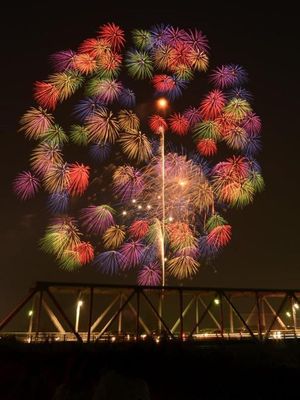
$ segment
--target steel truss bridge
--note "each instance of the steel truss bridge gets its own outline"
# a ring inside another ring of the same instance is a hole
[[[191,287],[146,287],[125,285],[37,282],[21,302],[0,322],[0,338],[14,336],[22,342],[64,341],[92,342],[107,341],[113,342],[128,341],[153,340],[157,342],[164,340],[210,340],[249,339],[257,341],[288,339],[296,339],[300,337],[300,290],[242,289]],[[26,328],[17,332],[9,327],[16,319]]]

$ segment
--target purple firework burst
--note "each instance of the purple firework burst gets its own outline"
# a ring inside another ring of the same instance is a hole
[[[156,262],[155,262],[148,265],[143,266],[141,270],[138,273],[138,283],[139,285],[150,286],[156,286],[160,284],[161,280],[161,269],[160,265]]]

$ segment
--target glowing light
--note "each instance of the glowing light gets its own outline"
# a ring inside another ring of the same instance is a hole
[[[28,315],[30,318],[33,314],[33,310],[29,310]]]
[[[275,331],[273,334],[273,338],[276,339],[281,339],[282,337],[282,333],[279,331]]]
[[[115,342],[116,341],[116,337],[114,336],[111,337],[111,342]]]
[[[182,180],[181,180],[177,183],[182,187],[183,187],[187,185],[187,182]]]
[[[217,297],[215,300],[214,298],[214,303],[217,305],[221,304],[220,303],[220,301]]]
[[[139,209],[142,209],[142,206],[140,205],[139,204],[137,208]]]
[[[299,309],[299,305],[300,304],[296,303],[293,305],[294,309],[298,310]]]
[[[136,203],[136,199],[132,199],[132,203]]]
[[[175,219],[174,218],[170,216],[168,219],[170,223],[171,222]]]
[[[122,214],[124,216],[128,215],[127,214],[127,211],[123,211]]]
[[[167,99],[163,98],[161,98],[157,100],[157,105],[159,109],[163,110],[167,108],[168,107],[168,103]]]
[[[288,311],[287,310],[286,315],[289,319],[291,317],[291,313]]]
[[[147,207],[148,211],[149,210],[151,209],[151,205],[148,204]]]

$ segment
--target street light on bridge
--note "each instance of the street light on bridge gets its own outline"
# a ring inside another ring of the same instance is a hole
[[[81,308],[83,304],[83,302],[84,301],[80,300],[77,302],[76,313],[75,330],[77,333],[79,328],[80,311]]]

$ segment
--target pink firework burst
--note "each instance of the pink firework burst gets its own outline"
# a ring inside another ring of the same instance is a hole
[[[180,44],[178,43],[186,42],[188,38],[188,36],[187,32],[183,29],[177,28],[179,27],[168,26],[166,29],[165,37],[167,42],[168,43],[174,46],[175,45]]]
[[[83,194],[87,188],[89,183],[89,172],[90,168],[89,167],[82,164],[76,163],[69,165],[69,183],[68,192],[72,195],[74,196],[79,195],[79,196]]]
[[[232,64],[228,65],[223,65],[215,69],[211,75],[211,82],[216,86],[220,88],[226,88],[230,87],[244,83],[247,79],[247,75],[244,69],[237,65]]]
[[[196,29],[192,30],[189,30],[188,32],[188,36],[187,41],[189,45],[190,45],[194,48],[201,51],[206,52],[209,50],[208,40],[206,36],[200,31]]]
[[[132,240],[131,242],[125,243],[121,246],[120,251],[121,254],[124,258],[124,263],[122,267],[123,269],[127,269],[135,267],[139,264],[142,258],[145,247],[140,240],[136,240],[136,241]]]
[[[247,114],[244,119],[241,123],[241,126],[250,134],[259,134],[261,130],[261,121],[259,116],[252,112],[251,112]]]
[[[40,187],[40,182],[38,178],[33,175],[30,171],[23,171],[17,175],[13,183],[13,188],[17,196],[22,200],[27,200],[35,196]]]
[[[122,83],[116,80],[115,80],[103,79],[105,80],[101,80],[95,89],[95,94],[99,96],[105,103],[110,103],[117,99],[121,92],[123,88],[123,87]]]
[[[160,265],[156,262],[143,266],[139,272],[138,273],[138,284],[144,286],[156,286],[160,284],[161,280],[161,269]]]
[[[76,54],[74,51],[70,50],[63,50],[65,51],[60,51],[55,53],[50,56],[50,61],[53,66],[55,72],[63,72],[74,67],[74,57]]]
[[[107,205],[94,206],[93,205],[86,208],[82,209],[80,214],[80,218],[82,225],[87,231],[87,232],[92,233],[97,235],[102,234],[112,225],[114,225],[114,219],[112,214],[113,210]]]
[[[249,136],[246,131],[246,130],[238,126],[237,126],[230,130],[226,136],[224,136],[224,140],[230,148],[234,149],[235,150],[243,150],[246,148],[248,141]]]
[[[199,108],[193,107],[189,107],[188,109],[184,111],[184,116],[188,121],[191,127],[195,126],[194,125],[202,120],[201,115]]]
[[[105,40],[110,44],[112,48],[118,51],[121,50],[125,43],[125,38],[124,31],[117,25],[113,23],[108,23],[106,24],[101,26],[99,30],[99,36],[100,38]]]

